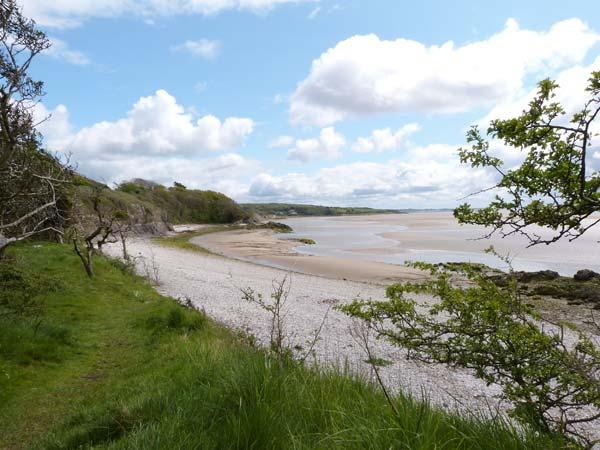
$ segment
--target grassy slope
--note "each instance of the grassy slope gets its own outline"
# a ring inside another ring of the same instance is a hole
[[[18,246],[10,252],[18,257],[15,264],[34,275],[51,279],[58,288],[39,297],[47,305],[44,318],[35,335],[29,323],[12,320],[0,321],[0,448],[190,448],[472,448],[476,449],[557,448],[548,438],[528,438],[527,445],[498,423],[459,419],[402,398],[397,400],[401,416],[396,419],[377,390],[360,381],[329,372],[324,373],[292,365],[281,367],[270,363],[263,353],[244,344],[244,339],[214,324],[198,312],[187,310],[155,292],[144,280],[128,274],[109,261],[98,257],[96,279],[87,280],[70,248],[52,244]]]

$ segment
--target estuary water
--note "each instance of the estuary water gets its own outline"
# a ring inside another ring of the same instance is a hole
[[[475,262],[506,270],[508,265],[494,256],[483,252],[492,244],[499,254],[511,257],[514,269],[532,271],[549,269],[570,276],[580,269],[587,268],[600,272],[600,226],[593,228],[581,237],[571,242],[565,239],[551,245],[539,245],[527,248],[528,242],[523,236],[512,236],[507,238],[493,237],[489,239],[481,239],[487,232],[486,228],[467,225],[459,225],[450,212],[421,212],[417,213],[361,216],[291,218],[282,221],[294,229],[293,237],[314,239],[317,245],[300,245],[296,250],[301,253],[398,264],[403,264],[407,261],[446,262]],[[537,228],[536,232],[544,234],[545,230]]]

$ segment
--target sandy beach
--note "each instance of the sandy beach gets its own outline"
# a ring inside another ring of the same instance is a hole
[[[399,266],[379,263],[367,264],[296,254],[293,249],[297,242],[279,238],[269,230],[246,231],[242,230],[209,234],[192,240],[220,255],[162,247],[149,237],[132,240],[129,244],[130,253],[137,256],[139,273],[158,273],[159,292],[177,298],[189,298],[197,308],[205,311],[211,318],[233,329],[255,336],[259,344],[267,346],[269,337],[269,317],[262,309],[243,300],[241,289],[249,287],[267,297],[272,293],[273,282],[288,277],[291,284],[286,310],[285,327],[288,347],[306,346],[325,318],[321,334],[314,348],[314,358],[321,365],[348,369],[374,380],[372,369],[366,362],[364,352],[351,333],[357,323],[331,307],[358,299],[383,299],[387,279],[416,279],[424,275]],[[508,406],[500,397],[500,388],[495,385],[488,386],[467,370],[423,363],[406,359],[406,352],[383,341],[371,339],[372,350],[377,357],[388,361],[390,365],[380,368],[385,384],[394,392],[401,390],[419,398],[424,395],[434,404],[445,408],[488,414],[496,408],[504,409]],[[288,269],[272,267],[274,261],[283,261],[297,268],[297,273]],[[120,247],[114,243],[107,250],[115,256],[120,256]],[[259,259],[269,257],[271,266],[258,264]],[[586,428],[591,431],[598,424],[587,424]],[[417,297],[417,301],[429,301],[424,297]],[[368,278],[378,274],[379,278]]]
[[[289,277],[291,283],[286,315],[285,327],[289,345],[306,346],[326,316],[322,332],[315,348],[315,358],[321,364],[348,368],[369,378],[373,377],[372,368],[365,362],[366,356],[352,336],[351,330],[355,323],[348,317],[330,307],[357,299],[384,298],[384,285],[321,277],[297,273],[221,256],[162,247],[151,238],[133,239],[129,245],[130,253],[137,256],[138,271],[143,274],[157,270],[159,281],[158,291],[175,298],[189,298],[197,308],[203,310],[212,318],[229,327],[255,336],[260,344],[267,345],[269,334],[269,317],[262,309],[243,300],[241,289],[249,287],[267,296],[271,293],[273,281]],[[393,392],[401,389],[418,397],[425,394],[435,405],[462,410],[474,409],[484,412],[489,410],[489,405],[499,403],[497,386],[487,386],[467,371],[406,360],[404,351],[381,341],[372,340],[372,346],[377,357],[390,361],[391,365],[380,368],[386,384]],[[120,247],[112,243],[106,250],[115,256],[120,256]],[[230,233],[213,234],[226,240],[232,237]]]
[[[218,233],[214,233],[192,238],[191,242],[219,255],[266,265],[296,272],[334,279],[344,279],[379,284],[389,284],[393,282],[423,279],[423,273],[413,269],[397,265],[365,260],[361,261],[337,257],[302,254],[294,250],[300,243],[295,239],[278,236],[274,231],[264,230],[240,230]]]

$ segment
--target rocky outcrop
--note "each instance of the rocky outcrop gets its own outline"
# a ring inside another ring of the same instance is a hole
[[[600,278],[600,274],[591,270],[587,269],[582,269],[584,270],[580,270],[573,276],[574,280],[579,281],[588,281],[594,279],[598,279]]]

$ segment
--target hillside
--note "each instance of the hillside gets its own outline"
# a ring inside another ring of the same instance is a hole
[[[380,214],[386,214],[401,213],[401,211],[392,209],[378,209],[363,207],[338,207],[300,204],[272,203],[259,204],[255,203],[248,203],[240,205],[246,212],[258,214],[262,216],[330,216],[353,215]]]
[[[165,214],[168,221],[173,224],[188,223],[230,223],[246,218],[247,214],[234,200],[221,193],[208,190],[198,190],[188,189],[181,184],[175,183],[173,187],[166,187],[151,181],[137,179],[120,184],[117,188],[118,192],[128,194],[139,201],[146,202],[162,210]]]
[[[95,224],[94,197],[100,195],[102,209],[109,214],[116,211],[126,212],[129,221],[136,232],[159,234],[171,229],[171,224],[190,223],[231,223],[247,217],[247,213],[240,208],[237,203],[225,195],[214,191],[189,190],[179,184],[169,188],[153,182],[139,179],[123,183],[114,189],[95,181],[76,175],[70,195],[71,215],[74,222],[91,229]]]

